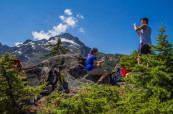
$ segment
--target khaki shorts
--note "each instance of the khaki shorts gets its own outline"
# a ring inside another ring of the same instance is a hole
[[[106,73],[106,70],[105,70],[101,68],[94,68],[94,69],[88,72],[88,74],[93,75],[102,75]]]

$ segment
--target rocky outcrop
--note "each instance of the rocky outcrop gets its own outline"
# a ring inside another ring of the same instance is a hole
[[[81,65],[82,64],[79,64],[72,66],[68,69],[68,73],[74,77],[77,78],[79,78],[85,74],[86,74],[85,66]]]
[[[68,54],[64,54],[66,55],[61,55],[55,56],[45,60],[38,64],[33,66],[31,66],[28,64],[23,64],[23,68],[27,74],[28,86],[40,86],[48,75],[49,70],[52,68],[58,69],[60,72],[64,74],[65,82],[66,80],[65,87],[71,88],[73,90],[74,90],[82,85],[86,84],[95,83],[97,82],[99,78],[98,76],[94,76],[88,75],[85,69],[85,62],[80,62],[82,61],[80,60],[85,61],[85,58],[80,56],[81,55]],[[121,67],[120,65],[116,65],[113,71],[112,77],[116,77],[119,76],[119,69],[121,69]]]
[[[94,83],[98,80],[98,77],[94,77],[86,74],[85,66],[80,62],[81,57],[79,55],[75,55],[67,54],[65,55],[61,55],[55,56],[43,61],[37,65],[33,66],[25,65],[24,66],[23,70],[24,69],[27,75],[28,85],[31,86],[38,86],[42,84],[44,79],[47,75],[49,71],[51,68],[55,68],[59,70],[60,72],[64,74],[65,81],[68,83],[68,87],[71,88],[77,88],[81,85],[85,84]]]
[[[32,86],[39,86],[41,83],[41,79],[42,81],[41,77],[42,79],[41,72],[42,72],[40,68],[36,66],[28,66],[24,68],[25,73],[27,74],[27,82],[28,80],[27,85]]]

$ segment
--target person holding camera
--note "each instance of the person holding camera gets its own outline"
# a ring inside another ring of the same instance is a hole
[[[148,25],[148,18],[142,18],[141,21],[141,26],[139,27],[136,26],[136,22],[134,25],[134,28],[136,32],[137,32],[140,37],[140,43],[139,47],[138,56],[139,57],[138,60],[137,59],[139,66],[141,63],[141,62],[140,58],[142,54],[147,54],[148,58],[150,53],[151,55],[151,47],[148,45],[151,44],[151,29]],[[149,67],[149,63],[147,63],[147,67]],[[141,32],[138,31],[141,30]]]
[[[109,71],[102,69],[102,63],[106,61],[107,58],[105,58],[105,59],[101,61],[97,61],[96,57],[98,53],[98,49],[96,48],[92,48],[90,51],[90,55],[88,57],[86,61],[86,70],[88,74],[93,75],[101,75],[101,77],[97,82],[99,85],[103,80],[103,79],[107,77],[109,75]]]

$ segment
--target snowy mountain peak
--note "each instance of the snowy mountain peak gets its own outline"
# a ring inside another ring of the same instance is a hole
[[[33,41],[29,39],[27,40],[22,44],[26,44]]]
[[[30,40],[27,40],[23,43],[18,44],[17,46],[11,47],[4,49],[0,48],[0,52],[1,56],[7,51],[8,51],[12,54],[16,55],[22,62],[34,62],[35,64],[43,60],[49,58],[43,55],[46,54],[50,52],[50,49],[46,47],[46,45],[51,44],[55,44],[57,42],[57,38],[60,37],[63,44],[61,45],[64,47],[69,49],[71,50],[67,53],[74,54],[79,54],[83,56],[87,56],[90,51],[90,48],[89,48],[82,43],[77,37],[75,37],[68,33],[64,33],[64,34],[58,36],[52,37],[48,40],[45,39],[41,40],[34,41]],[[1,43],[0,47],[2,45]]]

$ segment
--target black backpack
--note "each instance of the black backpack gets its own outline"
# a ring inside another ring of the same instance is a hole
[[[66,83],[64,80],[63,78],[62,80],[61,73],[55,69],[51,69],[48,74],[47,81],[46,79],[47,84],[45,90],[47,91],[42,92],[41,95],[48,95],[54,91],[57,92],[61,90],[63,90],[63,92],[68,93],[69,92],[68,87],[67,81]],[[60,87],[57,87],[57,83],[60,83]]]
[[[63,84],[62,85],[63,81],[61,79],[61,73],[54,69],[51,69],[48,74],[47,81],[46,79],[47,84],[45,90],[47,91],[42,92],[41,95],[47,95],[53,92],[54,91],[58,92],[60,90],[56,88],[56,86],[59,79],[60,82],[62,86]]]
[[[58,70],[51,69],[49,72],[48,77],[46,81],[47,82],[49,83],[46,85],[54,85],[54,87],[57,83],[58,79],[60,79],[61,81],[60,74],[61,76],[60,72],[56,71]]]

